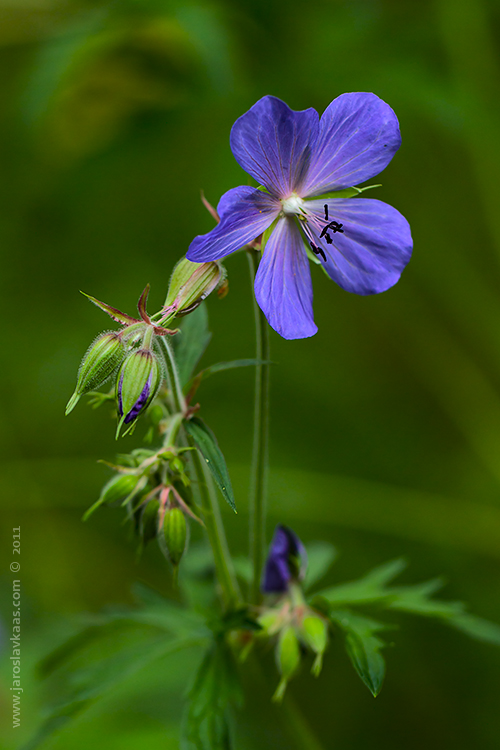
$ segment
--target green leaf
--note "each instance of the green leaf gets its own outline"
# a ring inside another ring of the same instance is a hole
[[[325,575],[337,557],[337,552],[334,546],[327,542],[318,541],[307,544],[307,556],[308,560],[307,571],[304,584],[306,590],[310,588]]]
[[[438,578],[415,585],[396,587],[386,586],[405,566],[404,560],[395,560],[377,568],[369,573],[362,579],[326,589],[319,592],[312,599],[313,604],[330,616],[332,607],[343,605],[360,605],[377,604],[389,610],[400,611],[419,616],[440,619],[444,624],[459,630],[473,638],[496,645],[500,645],[500,626],[467,613],[464,604],[458,601],[445,601],[431,598],[435,592],[443,586],[443,580]]]
[[[202,455],[214,479],[226,500],[235,513],[236,510],[234,495],[229,475],[224,457],[218,445],[215,435],[201,419],[194,417],[185,423],[186,430],[192,438]]]
[[[381,689],[385,673],[385,662],[380,652],[386,645],[375,633],[388,629],[388,626],[363,616],[353,614],[347,610],[335,610],[330,613],[330,618],[333,623],[341,628],[345,635],[345,644],[347,653],[357,673],[374,697],[378,695]]]
[[[371,571],[363,578],[350,582],[319,591],[316,595],[325,600],[329,605],[350,604],[367,604],[389,599],[394,596],[393,591],[387,588],[386,584],[399,574],[406,566],[406,562],[401,558],[389,562]]]
[[[232,706],[241,704],[242,692],[233,656],[222,638],[217,638],[209,647],[202,660],[189,693],[189,706],[184,718],[181,745],[182,750],[229,750],[233,747],[230,734],[229,713]]]
[[[499,625],[467,613],[461,613],[450,618],[446,623],[475,639],[481,641],[495,645],[500,646],[500,627]]]
[[[459,630],[472,638],[495,645],[500,646],[500,625],[475,616],[464,611],[465,605],[461,602],[454,601],[450,602],[435,600],[429,598],[443,583],[441,579],[436,579],[418,585],[391,590],[395,598],[388,605],[389,609],[393,609],[421,616],[436,618],[440,619],[444,624]]]
[[[464,611],[464,605],[460,602],[449,602],[430,599],[430,596],[443,586],[443,580],[439,578],[426,582],[411,586],[390,589],[392,600],[387,604],[388,608],[403,611],[410,613],[429,617],[446,618],[452,617]]]
[[[271,364],[270,360],[250,359],[240,359],[226,362],[220,362],[208,367],[201,371],[194,377],[189,380],[184,387],[184,392],[193,392],[197,390],[202,381],[214,374],[225,370],[267,364]]]
[[[174,337],[174,342],[175,357],[181,384],[183,386],[189,381],[196,366],[210,342],[212,335],[208,329],[208,317],[206,307],[203,303],[191,313],[183,318],[180,324],[180,333]]]
[[[188,625],[185,619],[182,625],[171,616],[180,608],[166,602],[164,616],[169,610],[170,624],[166,627],[166,621],[155,621],[154,612],[125,611],[109,616],[96,618],[97,624],[90,625],[58,648],[43,661],[39,668],[42,677],[54,677],[58,697],[48,711],[46,720],[24,750],[34,750],[48,737],[82,711],[132,675],[163,657],[180,650],[200,646],[207,642],[208,629],[200,629],[199,623]]]
[[[343,190],[326,193],[322,195],[318,196],[314,196],[314,200],[329,199],[344,199],[353,197],[358,195],[362,193],[367,190],[379,187],[381,187],[381,183],[360,188],[354,187],[347,188]]]

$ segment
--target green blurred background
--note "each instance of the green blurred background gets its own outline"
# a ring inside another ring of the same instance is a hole
[[[66,420],[63,415],[80,359],[92,338],[108,325],[102,313],[84,300],[79,288],[131,313],[146,282],[152,285],[150,310],[162,303],[171,268],[195,235],[209,230],[213,222],[199,201],[200,187],[214,204],[224,191],[247,180],[229,150],[228,134],[233,121],[264,94],[275,94],[296,110],[314,106],[321,113],[333,98],[346,91],[374,91],[396,110],[404,145],[382,177],[377,197],[397,207],[412,224],[415,255],[397,287],[382,295],[366,298],[346,294],[313,267],[317,336],[290,343],[273,334],[270,525],[284,520],[306,540],[327,539],[342,552],[327,581],[350,579],[382,561],[404,554],[412,563],[403,580],[411,582],[443,573],[450,598],[466,599],[475,613],[499,622],[500,497],[500,3],[493,0],[327,0],[309,2],[122,0],[108,3],[61,0],[0,0],[0,236],[3,315],[0,420],[2,511],[2,564],[0,576],[5,647],[11,618],[11,527],[22,526],[23,694],[21,728],[12,732],[9,666],[4,660],[0,690],[1,747],[10,750],[28,737],[38,722],[45,689],[33,676],[34,663],[63,637],[77,614],[131,600],[130,587],[137,578],[168,591],[169,569],[154,544],[137,564],[134,547],[116,511],[104,509],[84,525],[80,517],[109,475],[96,459],[112,460],[117,448],[110,413],[80,407]],[[434,624],[407,619],[394,634],[385,687],[376,702],[358,679],[338,642],[333,644],[318,682],[305,673],[290,686],[325,749],[499,748],[498,651]],[[193,664],[179,657],[145,672],[84,714],[45,747],[55,749],[178,748],[178,718],[184,686]],[[241,513],[227,518],[232,550],[245,552],[247,522],[245,500],[251,439],[253,373],[240,370],[219,374],[201,387],[202,414],[217,434],[232,474]],[[251,297],[246,259],[242,254],[227,259],[231,293],[222,301],[208,301],[213,340],[203,362],[253,356]],[[248,747],[292,748],[282,717],[256,695],[241,720]],[[130,450],[144,431],[120,442],[119,449]]]

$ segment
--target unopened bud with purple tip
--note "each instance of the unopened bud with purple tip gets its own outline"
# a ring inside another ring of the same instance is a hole
[[[100,334],[94,341],[89,348],[83,359],[78,373],[76,389],[66,407],[66,416],[72,411],[82,395],[101,387],[113,374],[122,362],[125,356],[125,348],[121,336],[117,333],[111,331]]]
[[[307,566],[307,555],[304,546],[297,535],[290,529],[283,525],[277,525],[267,559],[262,582],[262,591],[269,594],[274,593],[283,593],[287,591],[290,583],[304,578]]]
[[[162,381],[162,368],[156,355],[150,349],[139,349],[129,354],[123,363],[118,375],[116,386],[116,396],[118,411],[120,419],[117,431],[117,437],[123,425],[133,425],[139,416],[151,403],[157,394]]]

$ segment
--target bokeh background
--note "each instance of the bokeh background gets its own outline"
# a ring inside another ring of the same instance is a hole
[[[395,289],[366,299],[343,292],[314,267],[315,313],[320,332],[310,340],[287,342],[273,334],[270,526],[284,520],[306,540],[331,540],[341,553],[327,581],[347,580],[386,560],[403,554],[412,563],[402,580],[409,582],[444,574],[449,598],[467,600],[475,613],[500,622],[499,577],[500,539],[500,3],[494,0],[289,0],[285,3],[262,0],[116,0],[108,3],[65,0],[0,0],[0,236],[2,301],[0,447],[3,642],[6,648],[10,615],[12,526],[21,526],[23,615],[23,706],[21,728],[12,732],[9,666],[4,659],[0,689],[1,748],[17,748],[38,725],[45,687],[34,676],[34,664],[70,630],[77,615],[131,600],[131,586],[137,578],[167,592],[169,568],[153,544],[137,563],[134,546],[116,511],[104,509],[84,525],[80,519],[109,475],[96,459],[112,460],[117,448],[109,412],[79,406],[68,420],[63,416],[80,358],[93,337],[109,324],[79,293],[81,289],[131,313],[146,282],[152,285],[151,310],[162,303],[172,266],[195,235],[209,230],[213,222],[198,200],[201,187],[212,202],[247,178],[231,156],[228,140],[231,123],[265,93],[275,94],[296,110],[312,106],[321,112],[336,95],[348,91],[373,91],[389,103],[400,118],[403,144],[373,195],[397,207],[411,222],[415,244],[414,257]],[[388,675],[381,694],[375,701],[354,673],[339,643],[332,645],[319,681],[304,674],[290,686],[325,749],[498,748],[500,652],[435,624],[402,618],[387,653]],[[178,719],[185,681],[194,665],[183,657],[144,672],[84,714],[44,747],[56,749],[178,748]],[[204,416],[216,433],[232,474],[241,513],[228,519],[231,547],[239,554],[246,549],[246,488],[250,452],[253,373],[240,370],[216,375],[199,390]],[[230,295],[208,302],[213,340],[203,362],[253,356],[251,295],[245,256],[228,258]],[[284,717],[256,697],[247,710],[245,726],[262,729],[254,747],[293,747]],[[121,442],[119,449],[130,450],[143,432]]]

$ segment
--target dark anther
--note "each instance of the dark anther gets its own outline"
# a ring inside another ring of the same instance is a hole
[[[332,221],[324,227],[320,236],[320,238],[324,236],[330,228],[335,234],[337,232],[344,233],[344,232],[343,228],[342,230],[343,224],[339,223],[335,221]]]
[[[318,247],[311,241],[310,240],[310,245],[313,252],[317,255],[321,255],[324,261],[326,262],[326,256],[322,248]]]
[[[333,242],[333,241],[329,233],[327,232],[325,235],[325,237],[327,244],[332,244]]]
[[[328,212],[328,205],[326,204],[324,205],[325,217],[325,221],[328,221],[329,217]]]

